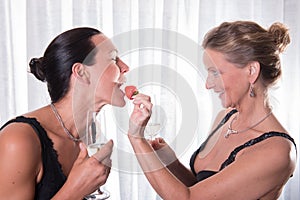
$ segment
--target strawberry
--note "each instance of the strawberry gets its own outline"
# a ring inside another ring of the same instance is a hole
[[[128,99],[132,100],[134,95],[137,95],[139,93],[136,87],[134,86],[126,86],[125,89],[125,93]]]

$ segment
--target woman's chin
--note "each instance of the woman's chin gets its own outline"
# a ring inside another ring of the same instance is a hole
[[[225,100],[221,100],[221,104],[223,108],[228,108],[229,107],[226,102]]]
[[[126,104],[124,97],[125,99],[125,95],[123,91],[119,90],[121,92],[117,93],[117,92],[112,95],[114,96],[112,96],[110,104],[113,106],[120,107],[124,107]]]
[[[127,104],[126,103],[124,99],[123,97],[122,99],[119,99],[121,100],[111,102],[112,107],[113,106],[119,107],[123,107]]]

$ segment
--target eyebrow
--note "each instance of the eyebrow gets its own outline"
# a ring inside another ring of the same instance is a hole
[[[207,71],[217,71],[219,70],[215,67],[209,67],[208,66]]]

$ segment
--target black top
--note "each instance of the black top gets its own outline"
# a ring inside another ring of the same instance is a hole
[[[26,123],[30,125],[34,130],[38,136],[40,140],[42,153],[43,171],[43,175],[41,181],[36,185],[35,192],[35,200],[47,200],[52,198],[58,191],[66,181],[66,177],[63,173],[61,166],[58,160],[57,152],[53,149],[53,143],[47,135],[45,130],[35,118],[27,118],[22,116],[16,118],[9,121],[0,128],[0,130],[9,124],[15,122],[22,123]]]
[[[195,151],[191,157],[190,162],[190,167],[193,173],[196,177],[198,182],[199,182],[217,173],[235,161],[236,156],[240,150],[241,151],[243,149],[256,144],[268,138],[276,136],[283,137],[289,140],[296,146],[294,139],[287,134],[273,131],[270,132],[266,133],[265,133],[258,137],[250,140],[242,145],[241,145],[237,147],[232,151],[228,157],[222,164],[220,167],[219,171],[217,171],[203,170],[197,173],[195,172],[194,165],[195,160],[200,151],[202,151],[207,142],[207,140]],[[225,116],[226,120],[223,119],[220,124],[223,123],[222,126],[228,120],[231,115],[235,113],[235,112],[230,111],[232,112],[229,113]],[[216,128],[211,135],[210,133],[210,138],[212,135],[216,130]],[[229,114],[230,116],[227,115]],[[219,125],[218,128],[220,127]]]

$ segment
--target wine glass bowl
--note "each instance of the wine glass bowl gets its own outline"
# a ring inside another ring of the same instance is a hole
[[[86,145],[89,156],[91,156],[101,149],[102,146],[107,142],[107,138],[105,137],[106,129],[106,121],[105,112],[104,110],[100,111],[101,112],[88,111],[87,116],[86,128],[86,132],[85,137],[83,141]],[[85,197],[86,200],[102,200],[106,199],[110,197],[110,193],[102,187],[100,187],[100,188],[91,194]]]
[[[150,118],[145,128],[145,137],[150,139],[151,140],[157,135],[159,134],[163,127],[162,110],[160,105],[158,105],[157,97],[156,95],[152,95],[151,100],[152,104],[153,104],[151,117]]]
[[[161,123],[158,121],[156,121],[150,118],[148,123],[145,128],[145,137],[150,139],[151,140],[157,135],[158,135],[162,128]]]

